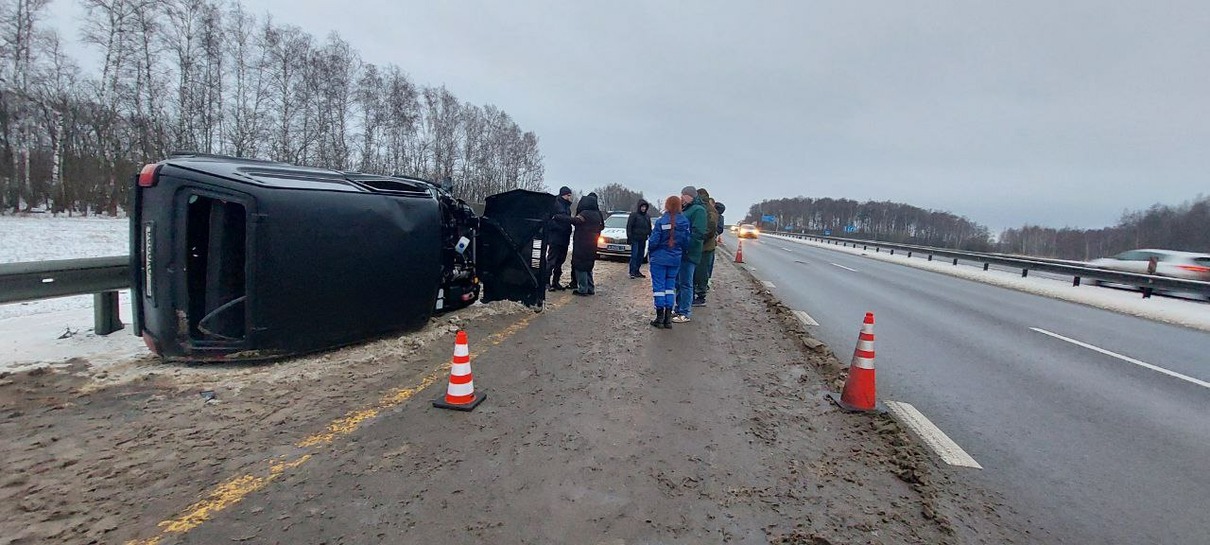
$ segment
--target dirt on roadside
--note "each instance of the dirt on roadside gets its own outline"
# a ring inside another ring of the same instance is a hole
[[[473,332],[494,332],[532,311],[512,302],[477,306],[433,321],[425,330],[291,360],[261,364],[168,364],[149,357],[94,369],[84,359],[25,372],[0,374],[0,459],[7,461],[0,482],[0,544],[53,543],[120,543],[135,521],[159,518],[194,501],[209,486],[281,451],[362,401],[413,378],[449,357],[451,332],[462,326]]]
[[[828,350],[817,347],[781,304],[720,252],[708,308],[695,309],[693,321],[668,331],[650,328],[650,282],[626,278],[624,263],[598,263],[598,296],[575,298],[565,294],[522,330],[493,346],[480,341],[533,313],[516,305],[481,306],[412,334],[273,365],[234,367],[181,367],[143,360],[97,374],[83,362],[66,369],[23,373],[0,378],[0,453],[10,464],[0,490],[0,543],[117,543],[154,534],[157,522],[173,516],[222,481],[285,451],[335,418],[449,360],[451,329],[466,327],[471,336],[476,386],[489,394],[486,402],[472,413],[441,412],[428,404],[445,382],[367,423],[345,439],[314,449],[310,462],[213,516],[212,521],[161,543],[404,543],[1002,543],[1029,541],[998,516],[995,498],[957,482],[887,416],[842,414],[823,397],[842,382],[844,368]]]

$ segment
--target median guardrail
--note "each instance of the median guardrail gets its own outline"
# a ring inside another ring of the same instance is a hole
[[[130,288],[130,264],[128,256],[103,257],[0,264],[0,304],[11,303],[75,295],[94,294],[94,332],[99,335],[105,335],[122,329],[118,306],[118,290]]]
[[[984,271],[992,265],[1005,266],[1021,270],[1021,277],[1027,277],[1030,271],[1044,272],[1073,277],[1073,286],[1079,286],[1085,280],[1137,286],[1141,289],[1144,298],[1149,298],[1155,290],[1197,294],[1210,299],[1210,282],[1187,280],[1163,276],[1132,273],[1075,265],[1048,259],[1029,259],[1008,257],[1000,255],[887,242],[798,233],[773,231],[768,234],[811,240],[848,247],[861,247],[868,252],[871,248],[878,253],[886,251],[893,256],[896,251],[906,252],[908,258],[916,254],[925,255],[930,262],[936,257],[951,260],[954,266],[963,261],[982,263]]]

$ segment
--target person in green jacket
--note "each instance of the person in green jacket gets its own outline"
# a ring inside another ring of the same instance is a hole
[[[692,306],[695,269],[702,257],[704,240],[708,236],[707,229],[707,212],[704,206],[698,202],[699,198],[696,187],[687,186],[682,189],[681,197],[683,208],[683,213],[690,223],[690,238],[689,245],[683,253],[681,265],[677,279],[676,307],[672,321],[678,323],[685,323],[690,321]]]
[[[718,236],[714,233],[718,232],[719,213],[716,208],[715,202],[705,188],[697,188],[698,202],[704,207],[707,213],[707,223],[706,234],[703,244],[703,252],[701,260],[695,269],[694,284],[694,298],[691,306],[705,306],[705,297],[709,287],[709,279],[712,273]]]

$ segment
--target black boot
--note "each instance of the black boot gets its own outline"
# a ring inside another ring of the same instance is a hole
[[[665,329],[672,329],[671,320],[673,313],[673,309],[671,308],[664,309],[664,313],[662,321],[662,327]]]
[[[656,311],[656,316],[654,320],[649,323],[653,326],[657,328],[661,328],[663,323],[665,313],[665,309],[657,308]]]

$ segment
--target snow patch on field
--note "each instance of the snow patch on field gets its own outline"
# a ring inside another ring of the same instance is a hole
[[[46,365],[63,364],[75,359],[82,359],[97,367],[146,356],[149,352],[140,338],[133,335],[129,323],[124,329],[105,336],[98,336],[93,333],[93,313],[91,308],[36,313],[0,319],[0,371],[18,371]],[[121,298],[120,311],[124,321],[130,321],[131,313],[128,291]]]
[[[25,216],[0,216],[0,263],[4,263],[121,255],[129,254],[129,222],[124,218],[94,217],[57,217],[41,215]]]
[[[129,222],[124,218],[94,217],[56,217],[38,214],[26,216],[0,216],[0,263],[9,263],[125,255],[129,255]],[[86,309],[91,318],[92,296],[86,295],[4,305],[0,305],[0,320],[19,316],[77,309]]]
[[[984,271],[978,267],[968,266],[964,263],[954,267],[949,261],[929,261],[921,257],[908,258],[900,252],[893,256],[888,254],[777,235],[766,234],[764,236],[913,267],[1062,300],[1073,302],[1152,320],[1184,326],[1210,332],[1210,305],[1202,302],[1170,297],[1155,296],[1145,299],[1136,291],[1090,286],[1071,286],[1071,278],[1048,278],[1035,275],[1022,278],[1020,273],[994,270]]]
[[[127,328],[106,336],[93,335],[93,297],[88,295],[0,305],[0,371],[10,371],[66,362],[74,358],[84,359],[95,365],[104,365],[149,354],[141,339],[133,335],[130,328],[131,314],[128,291],[122,291],[120,313]],[[122,255],[129,254],[129,224],[125,218],[91,217],[55,217],[48,215],[0,216],[0,263],[8,263]]]

